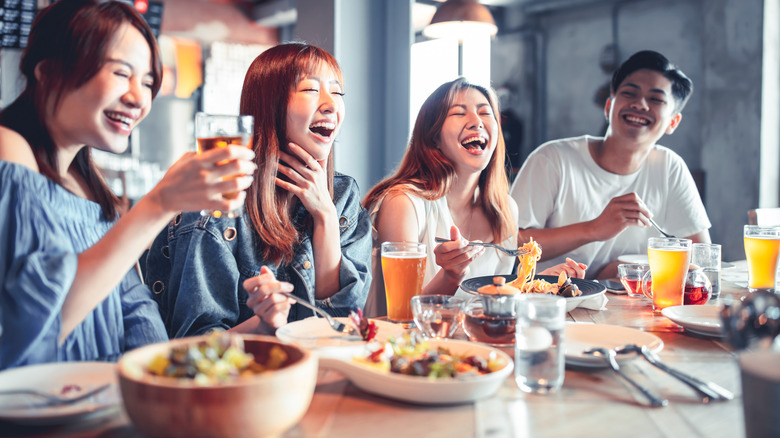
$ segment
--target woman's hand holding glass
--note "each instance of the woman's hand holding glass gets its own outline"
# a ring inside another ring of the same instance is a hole
[[[335,208],[328,189],[327,176],[327,171],[320,162],[316,160],[304,149],[293,143],[288,143],[288,152],[280,151],[279,173],[287,178],[285,179],[277,177],[276,182],[277,186],[293,194],[300,200],[307,211],[317,218],[318,214],[335,213]]]
[[[292,293],[294,286],[287,282],[278,281],[269,268],[262,266],[260,275],[246,279],[242,285],[249,294],[247,304],[265,325],[269,326],[273,329],[277,329],[287,323],[289,313],[291,306],[295,301],[277,292],[287,292]]]
[[[252,150],[239,146],[230,146],[223,148],[218,148],[198,154],[193,152],[185,154],[169,168],[165,176],[149,194],[157,197],[161,206],[171,212],[184,211],[213,210],[229,211],[240,209],[244,202],[245,196],[244,190],[249,187],[253,179],[253,175],[257,167],[253,161],[255,155]],[[239,192],[239,196],[234,199],[223,198],[223,193]]]

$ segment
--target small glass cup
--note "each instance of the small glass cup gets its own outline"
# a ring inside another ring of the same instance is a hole
[[[420,295],[424,278],[427,256],[425,244],[414,242],[384,242],[381,246],[381,260],[388,314],[388,319],[393,322],[400,323],[406,328],[413,326],[413,317],[411,305],[411,298],[415,296]]]
[[[442,339],[452,337],[460,324],[462,308],[465,300],[448,295],[419,295],[411,298],[411,304],[415,324],[425,338]]]
[[[563,346],[566,309],[565,299],[559,296],[543,294],[523,294],[516,299],[517,317],[515,351],[515,379],[518,386],[524,392],[543,394],[559,390],[562,386],[565,374],[564,367],[565,363]]]
[[[776,293],[776,275],[780,253],[780,226],[768,226],[744,225],[744,244],[748,268],[748,288],[751,293],[760,290]]]
[[[236,145],[252,148],[252,136],[254,129],[254,118],[250,115],[215,115],[199,112],[195,115],[195,135],[199,153],[218,148],[224,148],[230,145]],[[200,211],[203,216],[211,216],[217,218],[224,216],[231,217],[238,217],[241,213],[241,209],[231,211],[207,210]],[[222,194],[224,199],[235,199],[240,195],[236,191]]]
[[[618,267],[618,275],[621,282],[626,290],[628,295],[632,297],[643,297],[645,296],[642,290],[642,279],[646,272],[649,272],[650,268],[648,264],[620,264]]]
[[[701,268],[704,275],[708,277],[712,286],[711,299],[719,298],[721,278],[721,245],[708,243],[695,243],[692,245],[691,262]]]
[[[503,307],[507,312],[496,313],[486,306],[483,296],[476,296],[469,299],[464,307],[462,322],[464,331],[470,341],[485,343],[494,346],[501,347],[512,346],[515,341],[515,334],[516,316],[514,296],[503,295],[506,300]],[[489,306],[492,301],[487,301]]]

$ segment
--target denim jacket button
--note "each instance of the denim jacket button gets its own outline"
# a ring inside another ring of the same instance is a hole
[[[174,222],[174,226],[178,226],[181,221],[182,217],[182,213],[180,212],[179,212],[174,219],[173,224]]]
[[[347,217],[345,216],[341,216],[339,219],[339,224],[341,228],[345,228],[348,224],[349,221]]]
[[[152,286],[152,290],[154,294],[158,294],[162,293],[165,287],[164,288],[164,283],[161,281],[156,281]]]
[[[161,248],[161,252],[164,258],[165,257],[166,259],[170,259],[169,247],[168,246],[164,246]]]
[[[310,260],[309,262],[308,260],[303,263],[303,268],[305,269],[309,269],[311,266]]]
[[[232,227],[229,227],[224,230],[223,235],[223,236],[226,241],[230,241],[234,240],[237,236],[237,232],[236,228]]]

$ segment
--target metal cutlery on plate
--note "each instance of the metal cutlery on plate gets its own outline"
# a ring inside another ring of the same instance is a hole
[[[733,399],[733,394],[729,391],[714,383],[703,381],[697,378],[670,367],[661,361],[654,352],[650,351],[646,346],[641,346],[634,344],[628,344],[616,349],[617,354],[621,354],[635,352],[639,354],[651,364],[686,384],[700,394],[704,403],[711,401],[725,401]]]
[[[665,399],[656,395],[651,391],[638,383],[622,371],[615,357],[616,353],[615,350],[598,347],[594,347],[583,352],[585,354],[602,357],[610,366],[615,372],[641,392],[649,400],[651,407],[662,407],[668,405],[668,400]]]
[[[336,320],[326,312],[318,308],[307,301],[291,293],[285,292],[278,292],[294,300],[298,303],[312,310],[324,318],[333,330],[343,334],[349,335],[360,336],[360,335],[354,327],[342,323]]]
[[[509,249],[493,243],[469,241],[468,244],[472,246],[478,246],[489,247],[494,248],[508,255],[513,256],[518,256],[527,254],[530,251],[519,249]],[[452,240],[439,237],[436,237],[435,240],[438,243],[451,242]]]
[[[80,394],[72,396],[60,396],[53,394],[33,389],[18,389],[4,390],[0,391],[0,396],[13,395],[28,395],[40,397],[47,400],[49,405],[66,405],[73,404],[86,399],[106,390],[112,385],[110,382]]]

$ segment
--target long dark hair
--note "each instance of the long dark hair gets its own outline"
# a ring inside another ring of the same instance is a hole
[[[424,199],[435,200],[444,197],[451,187],[455,174],[454,165],[437,146],[444,122],[456,94],[467,89],[475,89],[485,96],[489,103],[495,117],[500,114],[496,96],[490,89],[471,83],[461,77],[440,86],[425,100],[419,112],[414,126],[409,146],[397,171],[376,185],[364,198],[363,205],[370,210],[376,203],[393,190],[408,191]],[[505,143],[501,129],[500,120],[496,118],[499,133],[496,148],[487,166],[480,175],[478,183],[480,194],[478,204],[488,218],[495,242],[502,241],[516,230],[507,199],[509,190],[505,167]]]
[[[20,70],[26,81],[26,86],[20,96],[0,113],[0,123],[22,135],[30,145],[41,173],[61,185],[57,157],[57,149],[46,127],[47,103],[52,102],[53,108],[57,108],[65,94],[82,86],[97,74],[106,61],[107,52],[116,34],[124,23],[129,23],[143,35],[150,47],[154,97],[159,89],[162,77],[162,66],[157,45],[151,29],[133,7],[118,1],[90,0],[59,0],[38,13],[33,23],[26,48],[21,59]],[[85,147],[78,152],[74,160],[75,167],[85,180],[107,219],[116,219],[119,200],[104,182],[92,160],[90,147]],[[42,81],[37,80],[35,72],[37,66],[40,70]]]
[[[258,166],[257,174],[252,184],[247,190],[245,208],[254,229],[262,244],[259,249],[264,259],[277,263],[288,263],[293,259],[295,245],[299,238],[298,233],[291,221],[289,213],[290,193],[275,186],[280,156],[280,147],[287,144],[286,131],[288,103],[299,81],[305,76],[312,73],[323,63],[333,70],[339,81],[343,85],[341,70],[335,58],[323,49],[303,43],[285,43],[266,50],[255,59],[249,68],[244,81],[240,103],[240,113],[254,116],[254,132],[253,147],[256,154],[255,162]],[[328,189],[333,197],[333,149],[331,149],[327,162]]]

